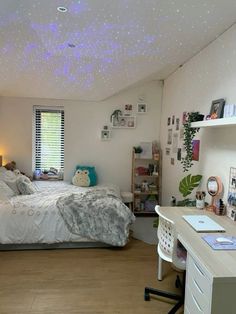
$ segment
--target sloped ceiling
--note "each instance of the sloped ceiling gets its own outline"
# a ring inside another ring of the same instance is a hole
[[[198,52],[236,22],[236,0],[91,0],[82,0],[78,1],[66,0],[43,0],[39,1],[31,0],[0,0],[0,96],[52,98],[59,99],[102,100],[140,81],[152,78],[157,79],[164,79],[179,66]],[[63,13],[56,10],[59,5],[67,8],[67,12]]]

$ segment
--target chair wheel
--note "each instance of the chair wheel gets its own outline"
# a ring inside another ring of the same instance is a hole
[[[144,296],[144,300],[146,301],[150,301],[150,297],[149,293],[146,293],[145,291]]]
[[[178,288],[182,287],[181,286],[181,284],[179,276],[177,276],[175,283],[175,287]]]

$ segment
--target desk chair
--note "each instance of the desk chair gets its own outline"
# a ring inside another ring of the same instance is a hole
[[[174,222],[164,216],[160,211],[160,206],[156,205],[155,210],[159,216],[159,222],[157,234],[159,241],[157,250],[159,255],[158,276],[158,280],[162,274],[162,259],[173,263],[175,267],[181,270],[185,270],[186,268],[186,261],[182,252],[181,248],[178,247],[178,242],[175,230]],[[181,284],[180,280],[178,275],[175,283],[176,287],[182,287],[182,294],[178,295],[170,292],[158,290],[150,287],[145,287],[144,296],[145,301],[150,301],[150,294],[158,295],[159,296],[164,297],[178,301],[172,309],[167,314],[173,314],[184,304],[185,284],[185,271],[184,272],[183,284]]]

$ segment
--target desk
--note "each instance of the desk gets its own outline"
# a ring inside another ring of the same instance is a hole
[[[206,314],[210,313],[215,314],[236,314],[236,250],[232,251],[222,250],[224,251],[214,251],[201,237],[207,233],[197,233],[182,217],[182,215],[195,214],[203,214],[208,216],[225,228],[226,232],[224,235],[231,235],[236,236],[236,223],[225,216],[218,216],[213,213],[207,211],[194,208],[180,207],[161,207],[160,210],[164,216],[172,220],[175,224],[178,239],[183,244],[187,251],[186,278],[185,307],[185,314],[197,314],[202,313]],[[216,233],[220,236],[222,233]]]

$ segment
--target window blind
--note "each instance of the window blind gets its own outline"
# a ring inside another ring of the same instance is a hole
[[[60,108],[50,109],[39,108],[35,108],[34,112],[35,116],[35,170],[48,170],[52,167],[63,171],[64,167],[64,110]]]

